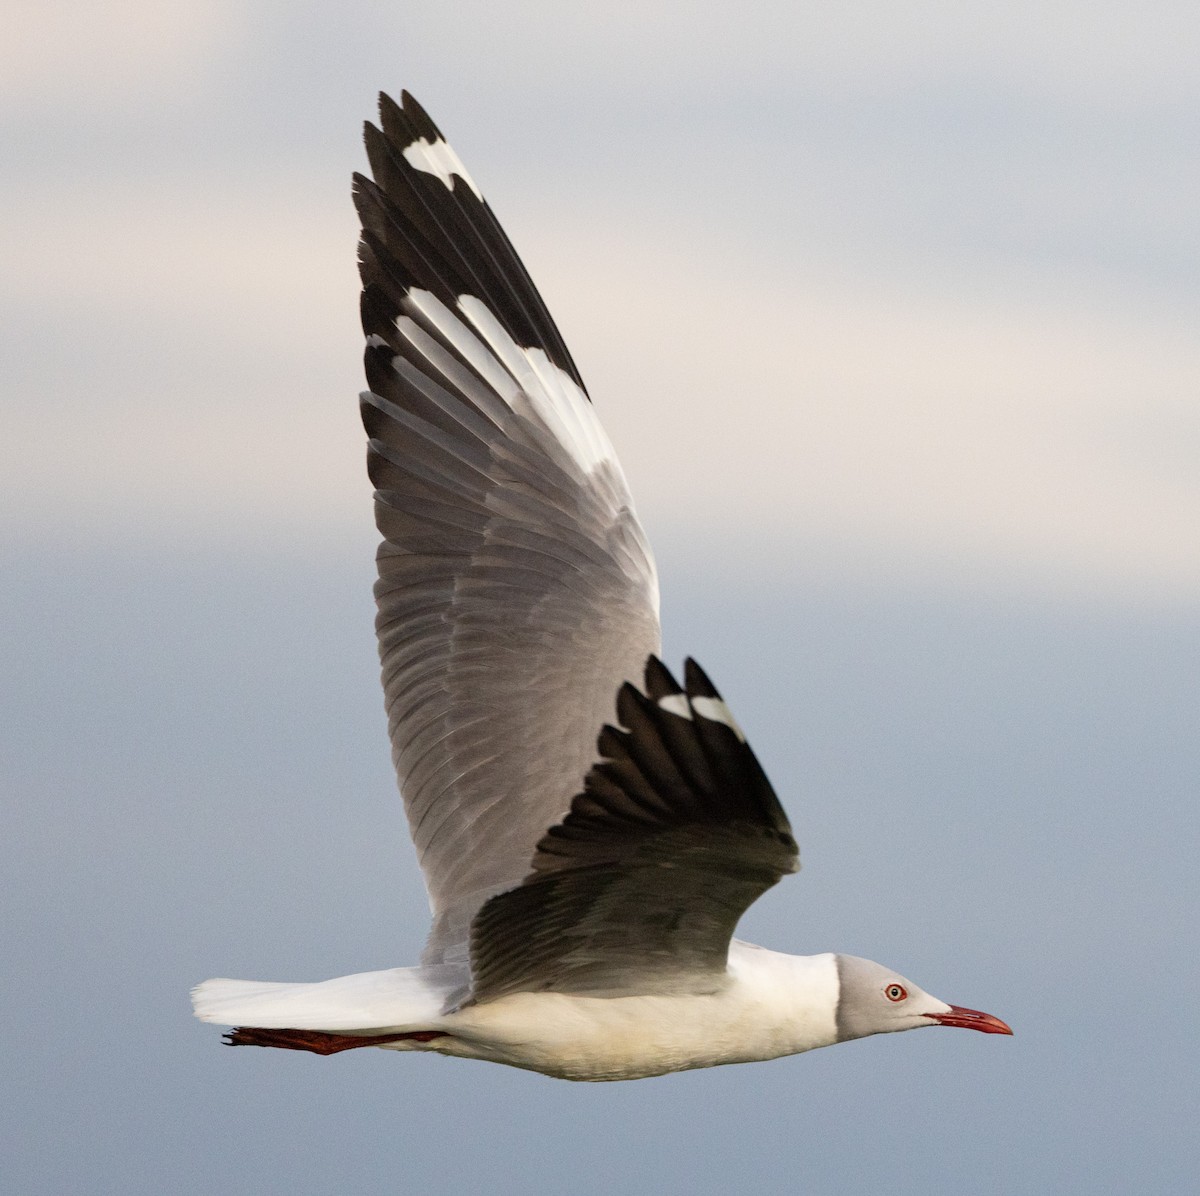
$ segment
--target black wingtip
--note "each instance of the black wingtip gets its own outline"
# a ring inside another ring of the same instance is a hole
[[[512,245],[431,117],[406,89],[399,105],[385,92],[379,92],[379,126],[365,122],[364,139],[374,181],[359,178],[353,194],[364,232],[363,282],[378,281],[399,293],[417,287],[430,291],[452,310],[461,298],[468,295],[482,302],[521,349],[539,348],[586,394],[586,388],[557,327]],[[408,154],[409,147],[422,142],[444,146],[430,155]]]
[[[646,661],[644,673],[644,687],[646,695],[655,702],[666,696],[682,693],[682,689],[669,670],[657,656],[651,654]]]
[[[388,93],[380,91],[378,95],[378,111],[381,122],[385,122],[392,113],[401,111],[401,106],[396,103]],[[402,102],[407,93],[401,92]]]
[[[423,107],[411,92],[406,89],[402,89],[400,95],[400,107],[410,119],[416,118],[421,122],[433,126],[432,121]]]
[[[402,131],[409,136],[400,141],[401,146],[423,138],[431,142],[445,140],[437,126],[422,106],[409,91],[405,89],[401,91],[401,101],[399,105],[384,93],[380,93],[380,116],[389,135],[396,136]]]
[[[637,715],[645,706],[647,699],[631,682],[624,682],[617,693],[616,709],[619,722],[625,727],[630,727]]]
[[[689,657],[685,661],[684,671],[686,690],[689,697],[706,697],[720,699],[720,694],[700,665],[693,658]]]

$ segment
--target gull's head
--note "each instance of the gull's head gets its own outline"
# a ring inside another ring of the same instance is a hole
[[[844,1041],[875,1034],[935,1025],[962,1027],[989,1033],[1012,1035],[1011,1029],[996,1017],[974,1010],[948,1004],[932,996],[901,975],[870,960],[839,954],[836,957],[839,985],[837,1016],[838,1041]]]

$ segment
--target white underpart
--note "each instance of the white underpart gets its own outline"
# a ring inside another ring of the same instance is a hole
[[[483,202],[483,195],[450,145],[441,139],[431,142],[424,137],[404,147],[403,156],[413,168],[437,176],[448,189],[454,189],[452,176],[457,175]]]
[[[732,730],[740,742],[745,742],[746,738],[724,701],[718,698],[708,697],[697,697],[691,699],[691,704],[696,713],[704,718],[724,724]]]
[[[789,956],[735,941],[730,946],[727,983],[711,994],[690,996],[650,994],[616,998],[592,998],[558,993],[526,992],[442,1013],[456,969],[399,969],[349,976],[317,984],[264,984],[227,980],[206,981],[193,994],[197,1017],[221,1024],[369,1034],[434,1030],[446,1035],[428,1042],[400,1041],[388,1049],[423,1050],[493,1061],[575,1080],[621,1080],[720,1064],[764,1060],[833,1044],[837,1039],[838,973],[834,955]]]
[[[619,998],[591,998],[552,993],[518,993],[480,1006],[468,1006],[444,1019],[452,1038],[432,1041],[430,1047],[442,1053],[484,1059],[574,1080],[625,1080],[729,1063],[765,1060],[833,1044],[837,1039],[836,1016],[838,992],[837,963],[832,955],[801,957],[784,955],[735,941],[729,948],[729,984],[712,994],[689,996],[651,994]]]

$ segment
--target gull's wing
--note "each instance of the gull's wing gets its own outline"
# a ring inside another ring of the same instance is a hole
[[[540,840],[532,870],[520,887],[492,898],[477,914],[471,933],[472,998],[479,1003],[520,991],[555,991],[602,997],[714,991],[727,981],[726,962],[734,926],[754,899],[800,865],[787,818],[758,762],[717,691],[694,661],[687,661],[684,692],[653,656],[646,667],[645,696],[626,683],[618,697],[618,718],[627,730],[605,727],[598,742],[603,760],[592,768],[567,817]]]
[[[368,386],[361,402],[380,533],[377,627],[394,760],[435,917],[424,961],[465,960],[470,919],[488,896],[521,883],[544,830],[563,816],[593,760],[596,731],[609,717],[614,693],[659,647],[655,568],[621,470],[561,337],[533,284],[481,194],[426,113],[405,93],[402,106],[381,95],[381,128],[366,125],[366,143],[374,181],[355,175],[355,197],[362,224],[360,259]]]

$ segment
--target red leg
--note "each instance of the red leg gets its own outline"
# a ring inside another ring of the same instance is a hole
[[[224,1036],[227,1045],[250,1045],[308,1051],[322,1055],[328,1055],[351,1049],[387,1044],[405,1040],[427,1042],[443,1036],[441,1032],[421,1031],[365,1036],[296,1029],[271,1029],[252,1027],[240,1027],[232,1030]]]

